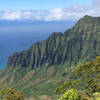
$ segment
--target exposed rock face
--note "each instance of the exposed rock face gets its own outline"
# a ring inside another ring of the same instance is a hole
[[[11,66],[16,67],[14,66],[29,67],[29,66],[33,69],[46,63],[48,63],[48,67],[50,65],[56,64],[60,64],[66,62],[73,63],[71,62],[76,63],[80,61],[89,60],[91,59],[89,58],[93,58],[96,56],[100,55],[100,17],[93,17],[85,15],[81,20],[78,21],[78,22],[73,28],[66,31],[63,34],[59,32],[59,33],[54,32],[49,38],[41,42],[39,42],[35,44],[30,48],[27,50],[20,53],[14,53],[13,56],[9,57],[8,61],[7,66]]]

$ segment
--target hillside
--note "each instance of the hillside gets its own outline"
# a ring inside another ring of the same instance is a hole
[[[77,95],[78,99],[76,100],[100,100],[100,56],[97,57],[92,61],[85,62],[77,66],[73,72],[73,74],[68,81],[65,82],[59,86],[58,87],[55,91],[55,94],[61,95],[61,98],[58,100],[72,100],[70,99],[64,99],[65,97],[70,98],[72,94],[73,96],[71,97],[75,97],[75,93],[74,96],[72,91],[73,91],[73,88],[76,93],[77,93],[78,97]],[[68,96],[68,92],[70,92],[70,96],[69,94]],[[77,99],[72,99],[75,100]],[[63,95],[64,93],[64,97]]]
[[[100,44],[100,37],[99,39],[100,33],[100,17],[94,17],[88,16],[86,15],[76,23],[76,25],[72,28],[68,30],[63,33],[57,32],[59,33],[54,32],[49,38],[43,41],[39,42],[38,42],[32,46],[27,50],[19,53],[17,52],[16,52],[11,56],[8,59],[7,67],[3,70],[0,73],[0,78],[3,82],[8,84],[10,86],[18,89],[19,90],[23,91],[26,97],[31,96],[32,96],[38,100],[40,99],[38,98],[44,95],[47,95],[53,99],[54,98],[53,93],[54,95],[54,89],[60,84],[65,81],[69,79],[69,76],[73,73],[71,73],[77,64],[82,62],[94,59],[96,56],[100,56],[100,47],[99,42]]]
[[[88,60],[91,58],[92,58],[99,54],[100,47],[98,43],[99,43],[99,38],[98,38],[100,34],[99,30],[100,24],[100,18],[93,18],[89,16],[86,16],[80,20],[73,28],[67,31],[63,34],[61,33],[56,33],[54,32],[48,39],[41,42],[39,42],[34,45],[26,51],[24,51],[20,53],[14,53],[14,55],[10,57],[9,57],[7,66],[17,66],[21,65],[21,67],[25,67],[30,66],[31,68],[36,67],[42,66],[43,64],[48,63],[48,67],[50,65],[59,64],[63,63],[67,61],[71,63],[73,62],[76,63],[83,59]],[[92,50],[95,49],[97,50]]]

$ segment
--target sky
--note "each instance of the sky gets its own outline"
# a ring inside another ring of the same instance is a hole
[[[70,5],[75,4],[86,5],[91,3],[91,0],[0,0],[0,9],[2,10],[6,9],[21,10],[27,10],[31,9],[35,10],[40,9],[38,10],[42,9],[43,10],[48,9],[61,8],[68,7]]]
[[[77,20],[85,15],[96,16],[100,16],[100,0],[0,0],[0,20],[21,20],[25,19],[32,20],[43,20],[47,21],[60,20]]]

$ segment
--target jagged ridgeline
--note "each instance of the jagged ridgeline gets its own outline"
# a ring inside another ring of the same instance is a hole
[[[28,67],[30,66],[32,68],[41,66],[46,63],[48,63],[48,67],[50,65],[56,64],[60,64],[66,62],[72,63],[72,62],[76,63],[83,60],[88,60],[92,58],[94,58],[98,55],[100,55],[100,35],[100,18],[96,18],[88,16],[86,16],[79,20],[78,22],[72,29],[68,29],[70,30],[64,32],[64,34],[62,33],[54,33],[47,39],[41,42],[39,42],[35,44],[30,48],[27,50],[20,53],[14,53],[13,56],[9,57],[7,66],[11,66],[15,67],[15,66]]]
[[[36,98],[39,96],[44,95],[48,95],[53,98],[52,96],[53,94],[53,90],[62,82],[67,80],[71,73],[74,68],[70,67],[73,65],[79,64],[77,63],[82,62],[94,59],[96,56],[100,56],[100,17],[96,17],[86,16],[88,15],[85,16],[79,20],[74,27],[68,30],[63,33],[57,33],[55,32],[47,39],[40,42],[38,42],[32,46],[27,50],[19,53],[17,52],[15,53],[11,56],[8,59],[7,67],[3,70],[0,73],[0,78],[3,82],[7,82],[8,85],[12,87],[16,87],[16,88],[21,90],[26,94],[24,95],[33,96]]]

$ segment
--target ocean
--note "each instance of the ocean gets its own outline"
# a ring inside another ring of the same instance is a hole
[[[2,70],[6,65],[7,64],[3,64],[0,66],[0,70]]]

